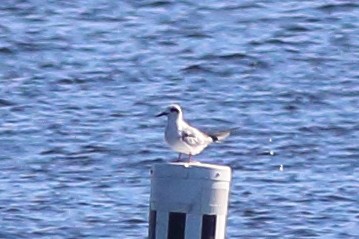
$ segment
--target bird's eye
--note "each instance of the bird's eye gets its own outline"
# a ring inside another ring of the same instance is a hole
[[[179,110],[177,108],[173,107],[170,109],[170,112],[175,112],[179,113]]]

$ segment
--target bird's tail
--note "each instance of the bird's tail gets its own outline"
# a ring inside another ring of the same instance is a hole
[[[221,132],[213,133],[209,134],[209,138],[210,136],[212,140],[214,142],[220,141],[226,138],[230,135],[231,131],[223,131]]]

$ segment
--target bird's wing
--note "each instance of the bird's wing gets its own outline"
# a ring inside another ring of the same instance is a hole
[[[182,141],[191,146],[196,146],[200,145],[207,144],[211,141],[209,141],[210,137],[205,134],[194,128],[190,127],[186,127],[180,131],[180,133]]]
[[[222,132],[218,132],[209,134],[207,135],[212,138],[213,142],[214,142],[220,141],[228,137],[231,133],[231,131],[220,131]]]

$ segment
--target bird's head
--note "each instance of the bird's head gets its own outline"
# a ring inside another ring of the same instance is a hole
[[[157,114],[156,117],[165,116],[167,116],[169,118],[175,118],[182,117],[182,112],[181,107],[177,104],[170,104],[166,109],[166,110],[161,113]]]

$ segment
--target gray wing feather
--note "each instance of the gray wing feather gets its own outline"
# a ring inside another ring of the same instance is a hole
[[[194,146],[206,144],[208,144],[209,137],[203,133],[193,128],[186,128],[181,131],[181,139],[186,143],[189,145]]]

